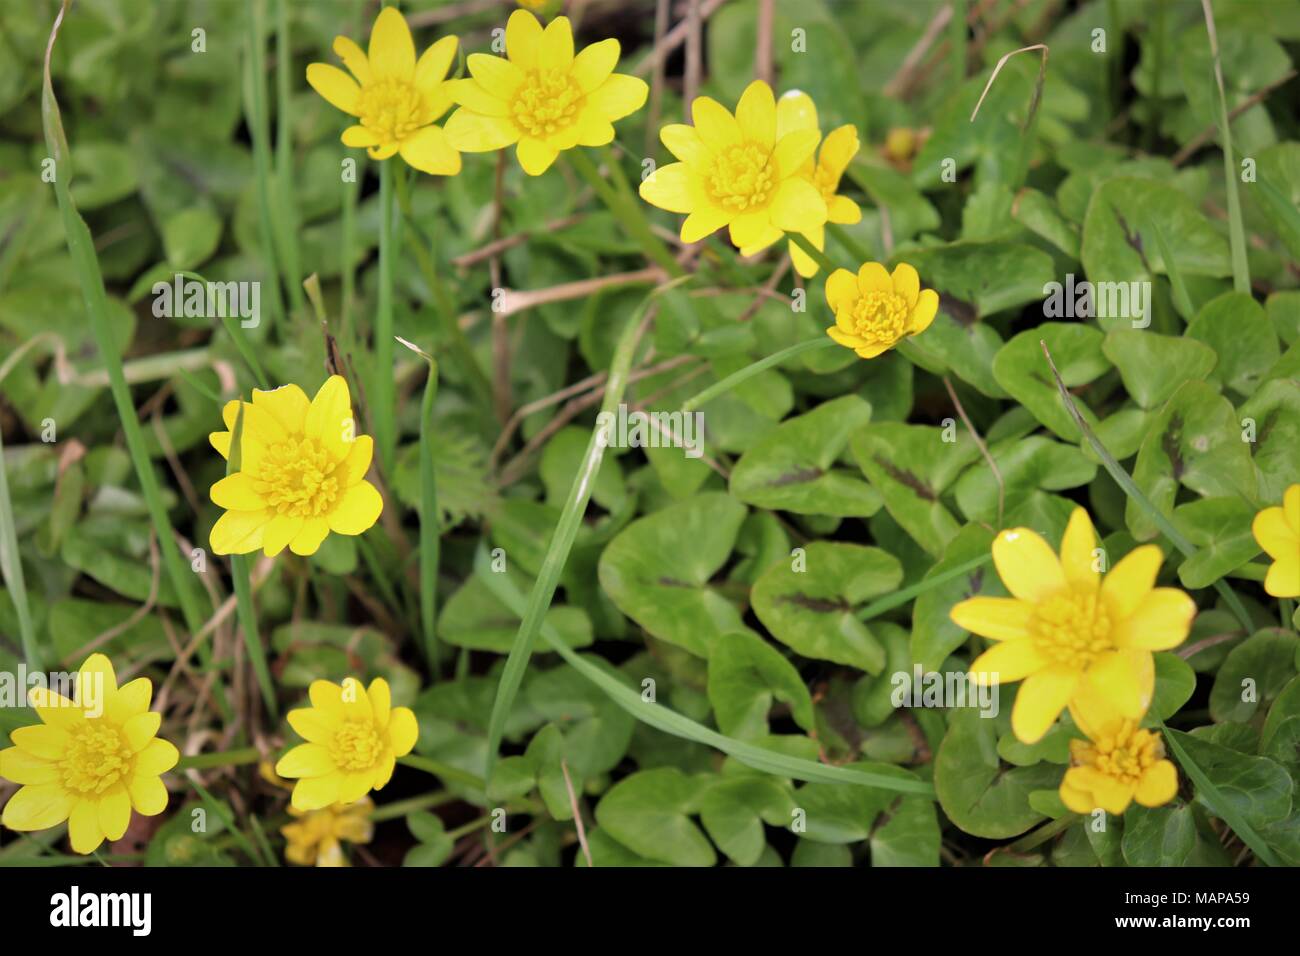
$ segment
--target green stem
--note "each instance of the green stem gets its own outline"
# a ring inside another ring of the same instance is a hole
[[[627,185],[627,181],[617,163],[611,156],[606,164],[618,187],[611,187],[607,181],[601,178],[595,165],[582,148],[575,148],[566,153],[571,165],[592,187],[624,229],[641,247],[646,255],[672,277],[680,277],[686,272],[673,256],[667,246],[655,235],[634,200],[630,202],[631,193],[629,185],[624,193],[621,188]]]
[[[397,758],[397,763],[431,774],[449,782],[459,783],[481,791],[485,785],[483,778],[454,766],[431,758],[417,755],[409,755],[404,757]]]
[[[1243,217],[1237,185],[1237,178],[1219,46],[1213,13],[1209,0],[1201,0],[1210,43],[1217,89],[1219,110],[1216,119],[1220,134],[1224,165],[1224,173],[1227,198],[1231,255],[1235,292],[1250,294],[1251,286],[1247,255]]]
[[[16,535],[16,524],[7,482],[2,438],[0,434],[0,573],[16,611],[24,657],[27,668],[33,672],[42,670],[42,659],[36,642],[34,626],[31,618],[20,553]]]
[[[786,232],[787,237],[799,247],[825,270],[827,276],[837,268],[824,251],[819,249],[801,233],[793,232]]]
[[[953,90],[964,84],[968,58],[967,47],[968,38],[967,21],[967,0],[951,0],[952,15],[949,25],[949,37]]]
[[[303,314],[304,301],[301,278],[297,215],[293,184],[293,157],[291,127],[292,110],[291,101],[293,68],[292,45],[290,37],[289,0],[277,0],[276,51],[277,94],[276,199],[275,219],[287,286],[292,309],[295,314]]]
[[[377,823],[405,816],[410,813],[434,808],[459,799],[456,795],[445,791],[435,791],[428,794],[397,801],[377,807],[370,817],[371,821]]]
[[[248,128],[253,147],[259,212],[258,219],[259,243],[262,253],[261,257],[268,281],[272,317],[277,320],[285,317],[285,312],[273,217],[272,170],[263,43],[264,0],[248,0],[249,30],[246,59],[245,114]]]
[[[393,474],[396,442],[395,405],[395,385],[393,365],[393,255],[392,229],[393,211],[392,162],[380,161],[380,211],[378,303],[374,329],[374,360],[372,368],[371,400],[376,442],[386,478],[391,482]]]
[[[491,823],[492,817],[489,815],[477,819],[452,830],[447,832],[446,836],[453,841],[457,840],[464,836],[483,828]]]
[[[756,361],[719,381],[684,402],[681,410],[687,412],[692,411],[726,393],[763,371],[801,354],[833,346],[837,343],[828,337],[820,337],[801,342]]]
[[[1057,819],[1043,825],[1008,846],[1007,851],[1014,853],[1025,853],[1039,846],[1057,835],[1079,821],[1081,817],[1074,813],[1067,813]]]
[[[181,757],[175,769],[177,772],[193,769],[210,769],[220,767],[254,764],[260,762],[261,754],[255,746],[226,751],[205,753]]]
[[[828,222],[825,227],[826,231],[842,246],[859,265],[872,261],[873,257],[869,250],[850,235],[841,225]]]
[[[422,399],[419,440],[420,478],[419,539],[420,611],[426,657],[429,664],[431,680],[436,679],[439,666],[439,653],[436,637],[436,594],[440,549],[439,511],[437,501],[436,472],[433,454],[433,407],[438,385],[438,367],[432,355],[416,350],[428,364],[428,374]]]
[[[927,577],[916,584],[873,602],[857,612],[857,617],[864,621],[872,619],[909,602],[919,595],[986,565],[993,560],[990,552],[936,575]]]
[[[232,554],[230,558],[232,577],[237,603],[237,615],[257,681],[268,713],[278,720],[278,709],[264,645],[261,639],[257,617],[253,605],[249,566],[247,558],[241,554]],[[240,401],[227,462],[227,476],[236,474],[240,469],[244,404]]]
[[[1126,494],[1148,514],[1159,529],[1189,559],[1197,553],[1197,549],[1150,500],[1133,479],[1103,445],[1082,415],[1055,365],[1045,341],[1039,340],[1065,407],[1107,471]],[[1214,582],[1214,586],[1248,634],[1253,632],[1253,624],[1243,603],[1224,578]]]

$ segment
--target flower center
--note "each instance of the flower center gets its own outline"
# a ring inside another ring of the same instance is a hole
[[[354,720],[345,723],[335,734],[330,746],[331,754],[337,766],[344,770],[363,770],[371,767],[378,762],[383,750],[383,744],[370,721]]]
[[[543,138],[570,127],[576,121],[585,101],[581,87],[568,73],[546,70],[530,71],[515,94],[511,109],[515,124],[531,136]]]
[[[1100,654],[1113,649],[1114,645],[1110,637],[1111,623],[1106,609],[1097,593],[1066,591],[1047,599],[1035,607],[1029,626],[1036,649],[1054,661],[1076,669],[1087,668]]]
[[[774,194],[776,186],[776,173],[770,151],[752,142],[746,142],[728,147],[716,155],[706,177],[707,189],[714,202],[732,212],[739,213],[766,206]]]
[[[856,298],[848,308],[853,328],[852,334],[869,342],[893,344],[905,334],[910,310],[906,299],[901,294],[874,290]]]
[[[378,134],[384,144],[400,142],[425,124],[425,102],[414,86],[404,80],[386,79],[373,82],[363,87],[360,100],[360,124]]]
[[[340,494],[338,479],[333,475],[335,462],[314,438],[298,437],[270,447],[254,480],[254,490],[280,514],[298,517],[317,517],[329,512]]]
[[[1133,720],[1124,720],[1115,732],[1094,742],[1090,762],[1095,768],[1108,776],[1126,783],[1138,783],[1145,771],[1165,756],[1163,746],[1158,737],[1150,731],[1139,729]]]
[[[115,727],[98,720],[87,720],[69,729],[70,739],[58,766],[64,790],[82,794],[101,794],[128,775],[133,755],[123,736]]]

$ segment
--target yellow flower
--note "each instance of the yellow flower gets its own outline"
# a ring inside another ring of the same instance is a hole
[[[1300,596],[1300,484],[1293,484],[1284,493],[1282,506],[1263,509],[1256,516],[1252,525],[1253,535],[1261,547],[1274,561],[1265,579],[1265,590],[1272,596],[1283,598]]]
[[[1134,798],[1142,806],[1153,807],[1165,804],[1175,796],[1178,786],[1177,768],[1165,757],[1163,743],[1157,733],[1139,728],[1137,720],[1120,715],[1110,708],[1103,699],[1093,695],[1079,695],[1071,702],[1070,711],[1075,722],[1090,740],[1070,740],[1071,766],[1063,777],[1059,790],[1061,801],[1075,813],[1090,813],[1099,808],[1111,814],[1122,814]]]
[[[857,133],[853,125],[844,125],[833,130],[822,142],[816,161],[810,156],[801,170],[801,175],[810,181],[820,193],[828,211],[827,222],[839,224],[854,224],[861,220],[861,210],[852,199],[837,194],[842,176],[859,149]],[[777,140],[788,132],[810,128],[820,134],[815,104],[806,93],[793,92],[783,95],[777,104]],[[805,278],[815,276],[820,265],[791,240],[789,252],[797,272]],[[803,234],[818,250],[825,250],[824,226],[819,224]],[[742,254],[749,255],[760,250],[754,249],[741,249]]]
[[[321,62],[308,65],[307,82],[330,104],[359,120],[341,135],[345,146],[367,148],[370,157],[381,161],[399,153],[407,164],[429,174],[454,175],[461,170],[461,159],[443,129],[432,124],[452,106],[450,83],[444,82],[459,42],[454,35],[437,41],[417,60],[413,38],[403,16],[393,7],[383,7],[372,27],[368,55],[351,39],[337,35],[332,47],[351,73]]]
[[[284,856],[291,863],[324,867],[339,867],[349,865],[340,845],[342,840],[356,844],[369,843],[373,835],[373,825],[369,817],[375,806],[368,796],[352,804],[337,803],[317,810],[303,811],[291,805],[288,812],[299,821],[282,826],[281,831],[287,842]]]
[[[1140,545],[1117,563],[1103,579],[1096,569],[1096,535],[1087,511],[1078,507],[1070,517],[1058,557],[1037,533],[1024,527],[1002,531],[991,546],[994,563],[1012,598],[975,597],[956,604],[950,618],[961,627],[997,642],[970,665],[975,679],[985,685],[1024,680],[1013,706],[1012,729],[1020,740],[1029,744],[1040,740],[1067,704],[1084,694],[1093,694],[1123,718],[1140,720],[1150,702],[1154,681],[1153,651],[1171,649],[1185,640],[1197,610],[1191,598],[1178,589],[1153,587],[1163,556],[1156,545]]]
[[[111,662],[102,654],[93,654],[81,665],[72,701],[48,688],[33,688],[27,697],[43,723],[14,729],[9,735],[15,746],[0,751],[0,776],[22,785],[4,808],[2,824],[18,832],[46,829],[67,821],[73,851],[88,855],[105,840],[120,840],[127,829],[133,809],[144,816],[155,816],[165,809],[169,795],[159,776],[175,766],[180,756],[175,746],[157,737],[162,715],[149,711],[153,683],[141,676],[119,688]]]
[[[382,511],[383,501],[376,488],[364,479],[374,453],[371,437],[356,434],[347,382],[338,374],[329,378],[310,402],[297,384],[266,391],[253,389],[251,403],[244,403],[239,470],[217,482],[210,490],[211,501],[227,510],[212,528],[211,544],[215,554],[248,553],[263,547],[266,556],[275,556],[287,546],[296,554],[313,555],[329,532],[358,536],[373,525]],[[232,431],[210,433],[211,444],[228,458]],[[235,400],[226,404],[222,415],[228,429],[234,429],[241,402]]]
[[[459,107],[445,126],[453,146],[464,152],[487,152],[517,144],[517,157],[526,174],[539,176],[551,166],[559,152],[579,146],[602,146],[614,141],[613,122],[639,110],[648,97],[648,84],[636,77],[614,73],[621,49],[616,39],[607,39],[582,49],[575,57],[571,22],[561,15],[545,28],[526,10],[513,11],[506,26],[506,58],[477,53],[469,55],[467,63],[471,77],[457,82],[452,93]]]
[[[727,225],[731,242],[743,252],[754,253],[779,240],[785,231],[813,233],[827,221],[827,205],[820,191],[802,174],[821,139],[816,127],[778,130],[778,110],[770,86],[755,80],[743,92],[734,115],[710,97],[698,97],[692,101],[693,125],[669,124],[660,131],[661,141],[681,161],[660,167],[642,182],[639,195],[648,203],[671,212],[688,214],[679,232],[683,242],[696,242]]]
[[[847,269],[838,269],[827,278],[825,285],[826,298],[836,318],[836,326],[827,329],[827,334],[840,345],[853,349],[860,358],[874,358],[894,346],[903,338],[919,334],[929,327],[937,313],[939,301],[937,293],[931,289],[921,289],[919,276],[914,267],[901,262],[891,275],[881,263],[869,262],[861,266],[856,276]]]
[[[291,711],[287,716],[291,727],[307,741],[286,753],[275,766],[276,773],[286,778],[299,778],[293,789],[292,805],[302,811],[317,810],[336,803],[354,803],[371,790],[381,790],[392,776],[396,759],[411,752],[419,731],[413,711],[406,707],[391,707],[390,687],[382,677],[372,681],[367,691],[357,679],[348,677],[341,686],[322,680],[313,681],[309,689],[310,707]]]

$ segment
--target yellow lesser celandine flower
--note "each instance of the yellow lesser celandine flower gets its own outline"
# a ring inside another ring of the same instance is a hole
[[[814,125],[778,133],[778,109],[770,86],[755,80],[742,94],[734,115],[716,101],[702,95],[691,103],[693,125],[669,124],[660,131],[661,140],[679,161],[661,166],[642,182],[639,193],[646,202],[671,212],[688,214],[679,231],[682,242],[697,242],[726,225],[732,244],[750,255],[781,239],[784,232],[815,233],[827,220],[827,203],[819,189],[803,174],[816,149],[820,136]]]
[[[291,863],[324,867],[340,867],[349,865],[340,843],[364,844],[371,841],[374,827],[370,817],[375,805],[367,796],[351,804],[337,803],[317,810],[303,811],[291,805],[288,811],[297,821],[281,827],[281,833],[286,838],[285,858]]]
[[[929,327],[937,313],[939,298],[933,289],[921,289],[919,276],[915,268],[906,263],[899,263],[892,274],[879,262],[864,263],[856,275],[845,269],[838,269],[826,279],[825,290],[827,301],[836,319],[836,325],[827,329],[827,333],[836,343],[854,350],[859,357],[866,359],[874,358],[893,347],[904,338],[919,334]]]
[[[970,665],[975,680],[983,685],[1023,681],[1012,709],[1012,730],[1021,741],[1032,744],[1042,737],[1065,707],[1080,695],[1094,695],[1122,717],[1138,721],[1150,703],[1154,682],[1153,651],[1172,649],[1186,639],[1197,609],[1191,598],[1178,589],[1153,586],[1163,557],[1156,545],[1143,545],[1130,552],[1102,578],[1095,532],[1087,511],[1078,507],[1072,514],[1062,541],[1059,558],[1035,531],[1020,527],[1001,532],[991,546],[995,567],[1012,598],[974,597],[956,604],[949,615],[958,626],[996,642]]]
[[[121,840],[134,811],[148,817],[164,811],[169,795],[159,776],[175,766],[180,756],[175,745],[157,737],[162,715],[149,711],[153,683],[143,676],[118,687],[112,663],[102,654],[93,654],[80,666],[73,700],[46,688],[32,688],[28,699],[42,723],[11,730],[12,747],[0,751],[0,776],[21,786],[5,807],[0,822],[18,832],[46,829],[67,821],[73,851],[89,855],[105,840]]]
[[[1282,506],[1263,509],[1256,516],[1252,524],[1253,535],[1261,547],[1273,560],[1264,582],[1265,590],[1274,597],[1286,598],[1300,596],[1300,484],[1293,484],[1284,493]]]
[[[1156,732],[1140,728],[1138,720],[1118,714],[1103,699],[1091,694],[1077,695],[1070,705],[1071,716],[1089,740],[1070,740],[1071,765],[1063,777],[1059,790],[1060,799],[1071,811],[1087,814],[1099,808],[1111,814],[1122,814],[1134,799],[1143,806],[1156,807],[1169,802],[1178,790],[1177,768],[1166,758],[1162,740]]]
[[[373,439],[356,433],[347,382],[339,375],[330,376],[311,401],[296,384],[267,391],[253,389],[251,403],[244,402],[239,470],[217,482],[210,490],[211,500],[226,511],[213,527],[210,540],[215,554],[244,554],[262,548],[267,556],[276,556],[287,546],[298,555],[313,555],[329,532],[356,536],[374,525],[384,504],[376,488],[365,479],[373,454]],[[225,458],[229,456],[232,431],[210,433],[210,442]],[[222,412],[227,429],[234,429],[241,402],[229,401]]]
[[[843,174],[859,149],[859,140],[853,125],[842,125],[826,136],[815,159],[810,156],[800,173],[816,187],[827,207],[827,222],[848,225],[861,221],[861,210],[853,200],[837,193]],[[777,104],[777,140],[788,132],[810,128],[820,134],[815,104],[806,93],[792,92],[783,95]],[[805,278],[815,276],[820,265],[794,242],[789,241],[789,252],[797,272]],[[803,234],[819,251],[825,248],[824,227],[820,224]],[[759,249],[741,249],[742,254],[751,255]]]
[[[452,94],[459,107],[445,124],[452,146],[464,152],[487,152],[515,145],[518,161],[527,174],[537,176],[548,170],[560,152],[579,146],[603,146],[614,140],[614,123],[641,108],[648,95],[648,85],[639,78],[613,72],[620,56],[620,43],[610,38],[586,47],[575,56],[571,24],[567,17],[557,17],[544,30],[536,17],[524,10],[515,10],[506,26],[506,58],[476,52],[466,59],[471,77],[455,82]]]
[[[352,804],[372,790],[382,789],[392,776],[396,759],[411,752],[419,733],[414,713],[407,707],[392,707],[389,684],[378,677],[365,689],[359,680],[349,677],[340,685],[320,679],[309,686],[310,707],[289,711],[288,720],[293,729],[307,741],[288,751],[275,765],[275,772],[283,777],[297,779],[290,802],[300,811],[317,810],[337,803]]]
[[[461,159],[442,128],[432,125],[452,106],[451,84],[445,81],[458,44],[456,36],[443,37],[417,58],[412,35],[402,15],[394,7],[384,7],[373,24],[367,56],[355,42],[344,36],[335,37],[333,48],[352,75],[330,64],[310,63],[305,74],[310,85],[332,105],[358,120],[341,135],[345,146],[366,148],[371,158],[382,161],[398,153],[407,164],[428,174],[455,175],[461,170]]]

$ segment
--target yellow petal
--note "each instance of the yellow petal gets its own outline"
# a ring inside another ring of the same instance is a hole
[[[827,279],[825,285],[825,295],[832,312],[838,314],[843,310],[849,307],[859,296],[857,277],[847,269],[840,268],[835,270]]]
[[[77,853],[88,854],[94,851],[104,841],[105,835],[100,823],[97,803],[83,798],[75,803],[68,820],[68,829],[72,849]]]
[[[746,87],[737,105],[736,118],[744,138],[749,142],[765,146],[776,144],[776,105],[772,90],[765,81],[755,80]]]
[[[120,840],[125,833],[131,817],[131,804],[129,794],[125,785],[119,783],[104,793],[98,803],[98,823],[106,838],[111,841]]]
[[[1290,527],[1284,507],[1270,507],[1257,513],[1252,523],[1252,532],[1259,545],[1271,558],[1278,559],[1300,552],[1300,536]]]
[[[773,158],[776,163],[779,175],[784,178],[798,175],[815,151],[819,140],[819,133],[815,130],[796,130],[785,135],[777,142],[773,151]]]
[[[654,206],[675,213],[690,213],[692,206],[687,167],[684,163],[678,162],[665,165],[657,169],[640,184],[639,193],[642,199]]]
[[[227,431],[225,432],[215,432],[209,433],[209,441],[213,448],[219,452],[223,459],[228,458],[231,439],[231,433]]]
[[[924,289],[919,294],[917,303],[910,316],[909,335],[915,335],[919,334],[929,327],[937,314],[939,303],[938,293],[932,289]]]
[[[776,137],[780,139],[790,132],[798,130],[812,130],[817,131],[819,127],[817,111],[814,102],[807,94],[797,91],[791,91],[782,95],[776,104],[777,120]]]
[[[754,245],[764,245],[763,240],[769,236],[772,228],[770,219],[766,211],[762,210],[739,215],[729,223],[729,236],[733,245],[741,249]]]
[[[681,240],[686,243],[696,242],[710,235],[718,229],[726,225],[730,219],[730,215],[716,206],[709,205],[695,208],[683,223],[680,233]]]
[[[1162,553],[1156,545],[1148,544],[1139,547],[1130,552],[1113,567],[1102,582],[1101,591],[1111,613],[1117,619],[1128,617],[1138,609],[1152,590],[1162,559]]]
[[[1086,788],[1091,794],[1097,808],[1103,809],[1108,813],[1115,815],[1123,814],[1132,801],[1134,789],[1133,785],[1116,779],[1092,767],[1078,767],[1071,772],[1081,788]]]
[[[67,731],[61,728],[44,724],[16,728],[10,732],[10,738],[14,745],[32,756],[50,760],[61,759],[70,739]],[[0,768],[0,775],[4,775],[4,771]]]
[[[557,150],[544,140],[531,136],[527,136],[520,140],[515,153],[525,173],[534,176],[542,175],[554,162],[558,154]]]
[[[166,808],[168,797],[167,789],[159,777],[137,773],[127,784],[128,791],[133,809],[144,816],[156,816]]]
[[[453,35],[441,38],[431,46],[422,54],[417,62],[414,75],[414,83],[417,89],[427,97],[432,96],[437,87],[446,77],[451,64],[455,57],[458,43],[457,37]]]
[[[1280,557],[1270,568],[1266,576],[1264,584],[1266,592],[1275,597],[1287,598],[1300,596],[1300,555],[1290,558]]]
[[[270,390],[252,389],[252,405],[268,412],[281,426],[287,432],[297,432],[301,430],[311,403],[303,391],[297,384],[291,384]],[[354,145],[371,145],[358,143]]]
[[[857,203],[846,196],[836,195],[828,205],[828,221],[839,224],[851,225],[861,221],[862,213]]]
[[[809,279],[815,276],[819,270],[819,263],[810,256],[798,245],[793,241],[789,241],[786,246],[796,271],[802,278]],[[824,249],[824,229],[822,244],[814,243],[817,248]]]
[[[302,516],[295,516],[284,514],[275,514],[265,526],[263,538],[263,551],[269,557],[276,557],[294,539],[303,528],[305,520]]]
[[[301,530],[290,540],[289,546],[292,553],[304,556],[308,556],[316,553],[329,531],[328,521],[322,518],[305,518]]]
[[[380,12],[373,26],[368,47],[368,61],[375,79],[390,79],[409,80],[413,79],[416,63],[416,54],[412,35],[405,20],[395,7],[384,7]]]
[[[1072,776],[1075,770],[1067,770],[1059,788],[1059,795],[1062,801],[1071,811],[1081,814],[1089,814],[1096,808],[1096,804],[1089,792],[1072,784]]]
[[[645,104],[648,94],[648,85],[638,77],[614,73],[605,82],[587,97],[587,107],[598,115],[609,121],[620,119],[637,111]]]
[[[64,791],[61,785],[46,784],[33,786],[23,786],[9,799],[0,818],[4,825],[16,831],[28,831],[46,829],[64,822],[72,811],[74,800],[72,796]]]
[[[342,689],[339,685],[323,680],[315,680],[309,686],[309,697],[313,708],[321,710],[333,717],[341,720],[344,715],[342,696]]]
[[[317,777],[335,772],[337,768],[328,746],[311,742],[297,745],[280,758],[275,767],[275,772],[284,778],[294,778]]]
[[[698,96],[691,104],[693,124],[702,142],[713,152],[721,152],[731,146],[739,144],[742,138],[739,124],[728,110],[712,98],[705,96]]]
[[[583,49],[575,58],[570,74],[579,85],[584,93],[589,93],[601,86],[614,70],[620,55],[620,45],[618,40],[610,38],[593,44]]]
[[[152,683],[149,678],[141,677],[133,680],[119,688],[116,694],[112,695],[105,705],[105,716],[112,722],[119,725],[123,724],[129,719],[149,710],[152,693]]]
[[[400,144],[396,142],[391,142],[367,148],[367,155],[372,159],[378,161],[386,160],[395,155],[398,151]]]
[[[819,155],[819,166],[824,169],[833,183],[837,185],[844,172],[860,148],[858,137],[855,127],[851,125],[842,125],[828,134],[823,142]]]
[[[805,232],[826,222],[826,206],[820,192],[808,181],[796,176],[783,181],[775,194],[770,207],[771,222],[779,229],[795,232]]]
[[[1150,703],[1154,687],[1154,662],[1151,652],[1142,650],[1122,650],[1101,655],[1087,670],[1084,685],[1079,691],[1087,701],[1097,700],[1097,705],[1128,719],[1140,720]]]
[[[504,117],[484,115],[462,107],[451,115],[444,128],[450,143],[456,149],[463,152],[484,152],[500,149],[519,141],[519,132],[512,122]]]
[[[683,124],[669,124],[660,129],[660,138],[666,148],[680,161],[696,165],[702,165],[710,160],[711,153],[694,127]]]
[[[892,289],[906,300],[909,310],[915,307],[920,291],[920,280],[916,269],[906,262],[901,262],[895,268],[891,276]]]
[[[341,725],[342,719],[339,713],[334,713],[328,710],[316,708],[298,708],[288,712],[287,717],[288,722],[295,732],[309,742],[320,744],[329,743]]]
[[[1077,672],[1058,666],[1052,666],[1027,676],[1018,691],[1012,714],[1012,730],[1021,742],[1031,744],[1041,739],[1066,706],[1078,683],[1079,678]],[[993,650],[998,650],[1009,645],[1004,643],[996,646]]]
[[[323,808],[339,801],[343,777],[343,773],[335,772],[323,776],[300,779],[295,783],[291,800],[294,807],[300,810],[307,811]]]
[[[74,702],[56,692],[44,687],[35,687],[28,690],[28,703],[34,708],[44,724],[59,728],[71,728],[86,719],[83,709]]]
[[[328,102],[338,109],[352,116],[360,116],[360,107],[361,89],[355,80],[339,68],[324,63],[314,63],[307,66],[306,77],[309,85]]]
[[[122,725],[121,732],[133,754],[143,750],[156,735],[161,725],[161,714],[154,712],[146,712],[130,718]]]
[[[305,432],[308,437],[316,438],[335,462],[344,461],[351,449],[351,441],[357,430],[351,407],[349,389],[346,381],[341,375],[331,375],[321,387],[312,401],[305,422]]]
[[[336,36],[333,42],[333,50],[360,84],[364,85],[372,81],[372,73],[366,56],[358,44],[344,36]]]
[[[17,746],[0,750],[0,777],[14,783],[24,785],[43,785],[59,783],[63,779],[57,762],[36,756]]]
[[[245,554],[257,550],[262,547],[265,526],[273,513],[268,508],[255,511],[227,511],[218,520],[211,531],[210,544],[215,554]]]
[[[426,126],[402,142],[399,151],[402,158],[409,166],[432,175],[455,175],[460,172],[462,164],[460,154],[451,144],[444,130],[436,126]]]
[[[336,467],[334,474],[341,488],[349,487],[363,480],[372,462],[374,445],[371,436],[359,435],[354,438],[350,452],[340,465]]]
[[[1024,679],[1049,667],[1051,662],[1038,651],[1032,640],[1026,638],[1004,641],[996,644],[977,657],[971,664],[971,672],[975,680],[982,685],[1010,683]]]
[[[1147,769],[1139,781],[1135,794],[1138,804],[1149,807],[1161,806],[1174,798],[1178,788],[1178,778],[1176,768],[1169,760],[1160,760]]]
[[[869,345],[855,349],[856,353],[860,358],[867,359],[871,359],[877,357],[890,349],[894,343],[886,343]]]
[[[865,340],[849,334],[836,327],[831,327],[826,330],[829,337],[833,339],[836,343],[848,348],[857,349],[865,345]]]
[[[1074,508],[1062,540],[1060,558],[1061,565],[1066,578],[1075,588],[1091,591],[1097,587],[1100,579],[1099,574],[1094,568],[1093,552],[1097,545],[1095,529],[1085,508]]]
[[[179,753],[176,747],[167,740],[155,737],[137,754],[135,769],[136,774],[142,776],[157,776],[170,770],[175,767],[179,760]]]
[[[1135,612],[1112,628],[1112,638],[1117,647],[1150,650],[1168,650],[1181,644],[1187,637],[1196,614],[1196,603],[1185,593],[1175,588],[1156,588],[1148,594]]]
[[[532,14],[522,10],[515,10],[507,21],[506,34],[507,54],[510,60],[526,71],[537,69],[543,33],[540,23]]]
[[[467,59],[467,66],[475,82],[495,99],[509,102],[526,78],[526,73],[515,64],[504,58],[481,53],[473,53]]]
[[[564,16],[558,16],[547,25],[542,35],[538,64],[540,68],[562,72],[568,71],[574,63],[574,46],[572,30],[569,19]]]
[[[388,726],[391,712],[391,690],[386,680],[382,678],[375,678],[367,688],[367,692],[374,722],[378,728],[383,729]]]
[[[419,731],[417,722],[413,711],[404,707],[393,708],[389,717],[388,731],[393,750],[395,756],[404,756],[412,750],[418,738]]]
[[[960,602],[951,609],[950,616],[953,622],[963,629],[990,639],[1000,641],[1010,641],[1030,637],[1029,622],[1033,614],[1033,606],[1017,599],[1011,598],[981,597],[977,596]]]
[[[116,675],[111,661],[103,653],[96,653],[89,656],[79,668],[77,684],[77,699],[84,706],[89,704],[92,699],[87,694],[94,694],[97,699],[101,703],[116,694],[117,686]]]
[[[892,278],[882,263],[874,262],[866,262],[860,268],[857,275],[858,288],[861,294],[865,294],[875,291],[889,293],[893,291]]]
[[[231,511],[261,511],[269,505],[256,490],[254,480],[248,472],[240,471],[222,478],[210,490],[210,498],[218,507]]]
[[[1067,585],[1064,573],[1055,553],[1037,533],[1028,528],[1016,528],[1002,531],[994,541],[992,547],[993,558],[1001,579],[1013,596],[1032,604],[1036,604],[1064,589]]]
[[[383,508],[383,500],[373,485],[363,481],[349,488],[335,509],[328,517],[330,530],[346,535],[359,535],[375,524]]]

